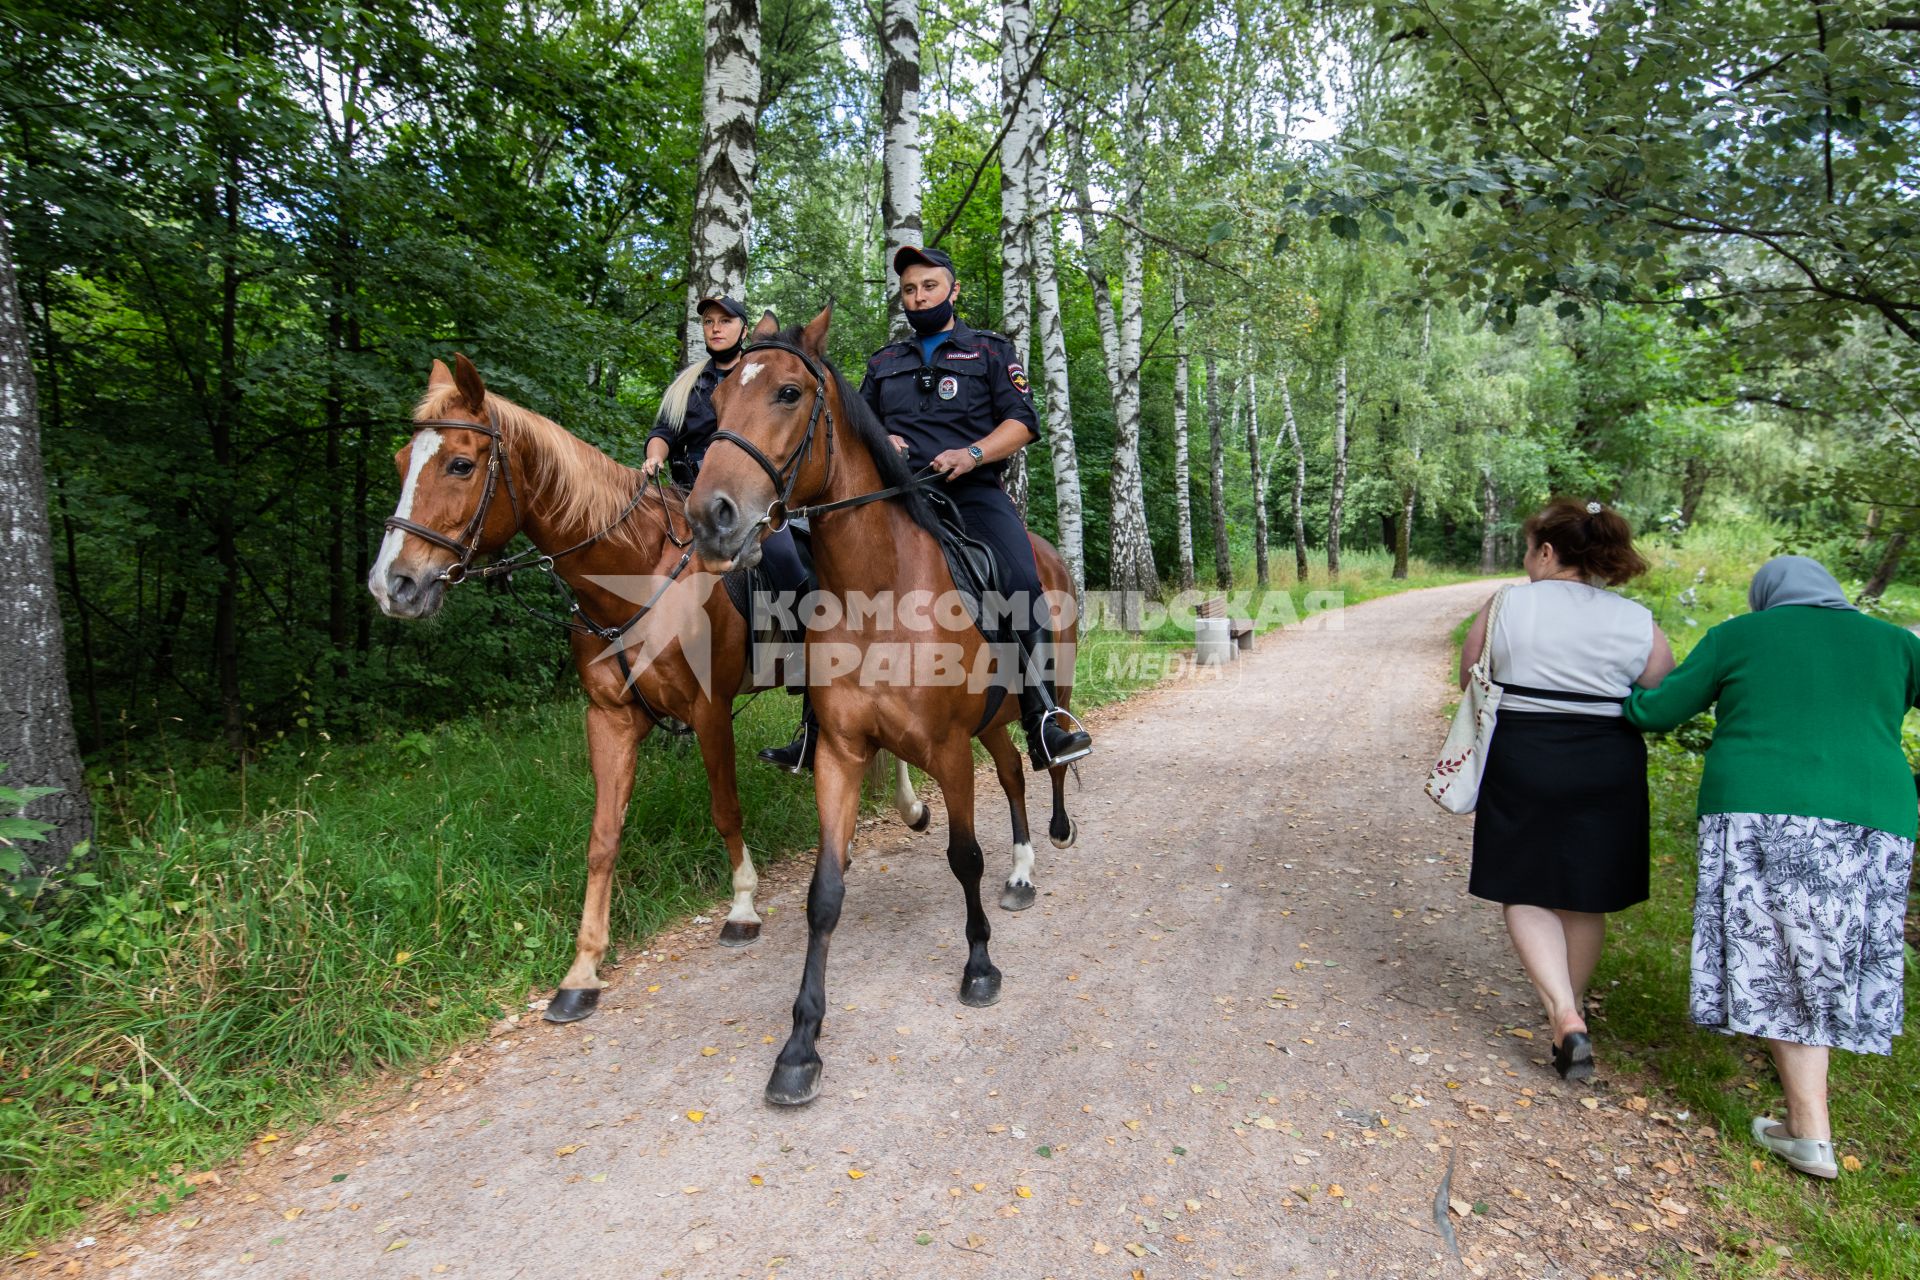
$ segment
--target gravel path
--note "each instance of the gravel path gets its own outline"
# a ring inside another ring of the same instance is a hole
[[[592,1021],[552,1028],[530,1014],[309,1134],[264,1144],[175,1213],[43,1254],[49,1272],[148,1277],[730,1277],[874,1280],[884,1277],[1310,1277],[1651,1275],[1714,1238],[1699,1187],[1715,1145],[1661,1101],[1606,1073],[1605,1020],[1597,1026],[1602,1075],[1594,1087],[1564,1085],[1545,1065],[1545,1035],[1493,908],[1464,895],[1470,822],[1442,815],[1418,786],[1444,733],[1450,630],[1487,592],[1474,583],[1384,598],[1271,635],[1221,679],[1182,678],[1094,718],[1098,749],[1070,797],[1081,835],[1072,851],[1039,850],[1037,906],[1016,916],[990,907],[1004,999],[985,1011],[959,1005],[962,905],[945,863],[943,819],[916,837],[889,816],[863,827],[829,971],[825,1091],[810,1108],[776,1111],[760,1098],[799,977],[807,864],[776,867],[761,900],[775,908],[760,944],[742,952],[711,946],[712,924],[690,924],[623,962]],[[1005,875],[1004,811],[988,770],[981,786],[990,875]],[[1435,1197],[1449,1161],[1458,1261],[1435,1221]]]

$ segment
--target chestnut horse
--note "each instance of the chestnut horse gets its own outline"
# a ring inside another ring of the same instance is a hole
[[[593,1014],[602,984],[597,971],[607,948],[612,875],[632,791],[639,746],[664,715],[692,725],[709,780],[712,819],[727,846],[734,896],[718,941],[736,947],[754,942],[762,924],[754,906],[757,872],[742,835],[731,706],[750,679],[745,621],[712,576],[690,572],[683,498],[672,490],[643,483],[642,476],[548,420],[488,391],[473,364],[460,354],[452,372],[437,359],[414,415],[412,439],[394,457],[403,487],[367,584],[385,614],[396,618],[425,619],[440,610],[447,589],[469,577],[502,576],[515,567],[555,574],[572,604],[566,620],[574,661],[588,700],[585,728],[596,792],[585,896],[574,961],[543,1015],[551,1022],[573,1022]],[[503,548],[518,533],[526,533],[537,552],[483,568],[472,563]],[[909,822],[929,820],[899,765],[895,801]]]
[[[981,903],[982,851],[975,834],[972,738],[978,736],[991,754],[1011,809],[1016,860],[1002,905],[1017,909],[1033,900],[1023,760],[1007,731],[1018,715],[1018,696],[1009,691],[988,716],[991,691],[965,679],[921,678],[925,659],[962,674],[978,671],[987,641],[965,614],[940,607],[915,611],[909,601],[952,601],[955,584],[935,535],[935,517],[873,414],[825,357],[830,307],[804,327],[779,333],[770,313],[762,319],[740,369],[714,392],[719,429],[687,502],[697,552],[717,570],[756,560],[761,534],[793,515],[811,515],[812,545],[821,592],[844,606],[817,620],[807,636],[808,679],[821,728],[815,768],[821,839],[808,901],[809,944],[790,1035],[771,1074],[765,1097],[775,1104],[798,1105],[817,1097],[823,1066],[816,1047],[824,1008],[824,974],[830,939],[840,916],[863,769],[878,748],[927,770],[939,784],[948,812],[948,862],[964,891],[969,952],[959,991],[962,1003],[983,1008],[999,998],[1001,975],[988,956],[990,928]],[[1043,589],[1056,601],[1072,601],[1071,579],[1057,551],[1032,537]],[[1049,833],[1058,848],[1072,844],[1075,828],[1064,807],[1065,766],[1051,770],[1054,807]],[[1078,629],[1070,616],[1054,628],[1063,656],[1072,654]],[[895,608],[856,608],[847,602],[885,597]],[[1061,706],[1069,702],[1071,659],[1057,694]]]

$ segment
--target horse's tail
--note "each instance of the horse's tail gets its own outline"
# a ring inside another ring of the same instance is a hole
[[[687,406],[695,384],[708,362],[703,358],[689,365],[676,377],[663,394],[656,419],[656,425],[676,434],[684,421]]]

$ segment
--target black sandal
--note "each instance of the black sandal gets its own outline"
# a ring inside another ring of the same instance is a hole
[[[1552,1045],[1553,1066],[1563,1079],[1578,1080],[1590,1078],[1594,1073],[1591,1038],[1587,1032],[1568,1032],[1561,1042]]]

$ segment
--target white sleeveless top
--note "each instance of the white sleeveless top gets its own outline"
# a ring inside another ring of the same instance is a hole
[[[1545,580],[1509,587],[1500,611],[1492,644],[1492,675],[1496,681],[1538,688],[1624,698],[1652,655],[1654,621],[1648,608],[1608,590],[1569,580]],[[1623,713],[1618,705],[1537,699],[1506,692],[1500,704],[1503,710],[1555,712],[1618,717]]]

